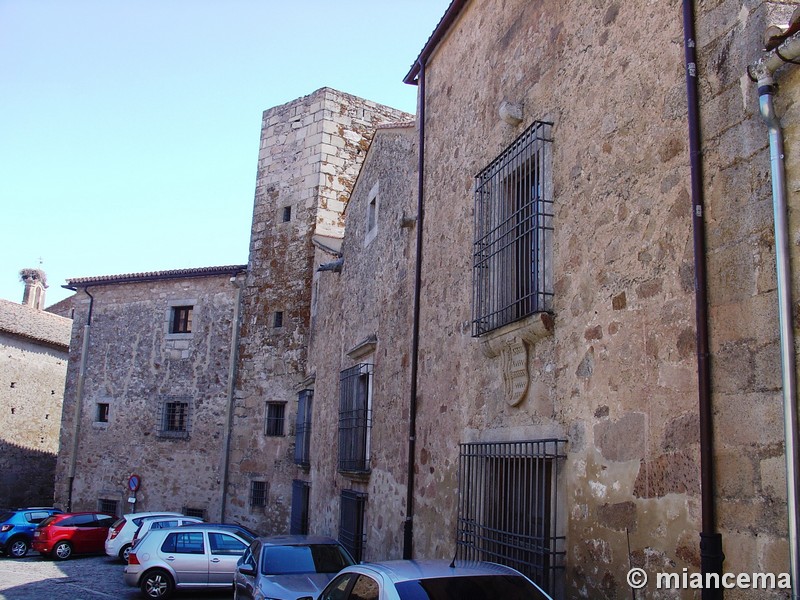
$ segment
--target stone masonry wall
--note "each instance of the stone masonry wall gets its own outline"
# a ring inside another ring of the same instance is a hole
[[[94,297],[83,400],[80,406],[80,421],[72,510],[96,510],[99,499],[118,501],[118,514],[134,511],[199,509],[210,519],[220,518],[229,368],[237,287],[227,275],[92,286],[90,292]],[[70,464],[75,428],[76,396],[83,338],[90,300],[83,292],[77,297],[57,472],[56,501],[67,506]],[[188,437],[167,437],[161,434],[163,402],[178,400],[189,403]],[[169,334],[167,326],[172,305],[193,305],[191,333]],[[142,481],[134,506],[128,503],[127,481],[134,472]],[[98,421],[98,403],[109,404],[107,423]]]
[[[52,505],[53,490],[67,362],[67,350],[58,350],[10,335],[0,334],[0,413],[3,425],[0,429],[0,506]]]
[[[319,271],[315,276],[315,305],[308,371],[315,376],[310,472],[298,471],[297,478],[310,482],[310,530],[338,537],[340,497],[341,490],[350,489],[366,493],[364,560],[401,558],[406,494],[406,467],[414,270],[416,231],[412,223],[403,226],[403,218],[416,214],[416,130],[413,126],[378,130],[372,143],[345,213],[344,264],[341,273]],[[349,477],[338,473],[336,448],[339,422],[339,372],[360,363],[374,364],[370,443],[370,473],[368,477]],[[375,339],[375,350],[363,356],[352,357],[347,354],[359,344],[371,338]],[[369,204],[374,198],[377,212],[375,229],[369,231]]]
[[[297,386],[305,378],[314,252],[311,236],[318,236],[325,244],[340,245],[342,235],[342,213],[375,127],[382,123],[410,119],[406,113],[324,87],[310,95],[264,112],[252,226],[248,277],[244,294],[238,381],[231,452],[230,502],[225,515],[267,533],[287,531],[293,464],[293,432],[297,401]],[[265,436],[265,404],[269,402],[285,402],[285,436]],[[252,480],[269,483],[267,509],[250,507],[249,497]],[[275,328],[275,313],[282,312],[282,325]]]
[[[452,557],[455,539],[458,442],[517,439],[566,437],[568,454],[558,484],[566,546],[565,597],[618,598],[631,594],[624,580],[630,560],[650,571],[699,569],[699,460],[693,274],[681,2],[597,2],[471,2],[428,63],[425,175],[426,197],[418,447],[429,461],[418,477],[416,544],[420,556]],[[720,522],[731,571],[785,564],[780,494],[759,481],[780,472],[780,423],[776,385],[779,377],[769,259],[771,239],[766,224],[765,136],[754,118],[750,86],[740,78],[760,46],[767,5],[760,3],[705,2],[697,6],[709,196],[709,252],[715,408],[718,429]],[[555,288],[553,333],[528,347],[531,392],[519,406],[508,406],[502,399],[502,364],[482,354],[482,340],[470,337],[473,177],[535,119],[553,121],[552,187],[555,199],[554,270]],[[504,99],[523,105],[523,122],[516,128],[500,120],[497,110]],[[653,588],[636,597],[660,597]]]
[[[760,56],[761,37],[768,24],[784,25],[798,2],[752,2],[741,7],[725,2],[710,2],[698,22],[698,51],[702,90],[703,147],[705,163],[705,176],[713,390],[714,394],[718,526],[723,536],[726,571],[779,573],[788,571],[786,490],[776,272],[768,135],[758,111],[757,86],[747,78],[746,67]],[[796,69],[783,68],[776,77],[780,87],[776,104],[786,132],[786,161],[790,211],[790,238],[796,241],[799,229],[793,210],[798,201],[797,164],[798,145],[796,100],[800,97],[800,75]],[[725,598],[752,598],[745,590],[732,590]],[[791,248],[793,271],[797,274],[797,243]],[[792,285],[795,301],[799,290],[795,274]]]

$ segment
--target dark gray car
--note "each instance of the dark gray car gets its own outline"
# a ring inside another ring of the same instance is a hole
[[[341,569],[354,564],[352,557],[342,545],[334,539],[320,536],[286,535],[256,538],[239,561],[234,578],[234,600],[262,600],[267,599],[294,600],[301,597],[316,596]]]

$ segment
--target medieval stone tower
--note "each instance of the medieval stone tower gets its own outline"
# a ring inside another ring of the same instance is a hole
[[[323,88],[307,96],[267,110],[263,116],[247,278],[243,292],[237,383],[233,412],[224,518],[249,524],[265,533],[287,532],[293,480],[303,476],[293,460],[294,426],[299,391],[304,389],[306,355],[312,308],[312,280],[315,268],[315,251],[332,260],[338,255],[343,235],[343,212],[375,128],[380,124],[412,120],[412,115],[328,88]]]
[[[20,271],[20,278],[25,285],[22,304],[38,310],[44,310],[45,304],[45,291],[47,286],[45,273],[41,269],[27,268]]]

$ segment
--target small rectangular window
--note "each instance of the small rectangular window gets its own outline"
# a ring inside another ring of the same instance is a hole
[[[291,215],[292,211],[291,206],[285,206],[283,209],[282,218],[283,222],[287,222],[291,221]]]
[[[283,327],[283,311],[276,311],[274,314],[274,319],[273,324],[274,328],[279,328]]]
[[[96,422],[105,423],[109,422],[109,403],[98,403],[97,405]]]
[[[192,329],[192,320],[193,306],[176,306],[171,309],[170,333],[191,333]]]
[[[371,199],[368,206],[368,217],[367,230],[368,232],[372,231],[375,227],[376,223],[377,207],[377,196]]]
[[[173,400],[166,400],[161,405],[161,413],[159,417],[159,435],[163,437],[184,438],[189,437],[190,425],[190,404],[188,400],[177,399]]]
[[[98,500],[98,512],[114,515],[117,515],[118,500],[102,498]]]
[[[183,507],[183,514],[186,516],[194,517],[202,519],[206,519],[206,513],[205,509],[199,508]]]
[[[265,435],[270,436],[284,436],[285,407],[285,403],[281,402],[268,402],[266,406],[265,431]]]
[[[265,507],[267,503],[268,485],[267,481],[251,481],[250,502],[251,507]]]

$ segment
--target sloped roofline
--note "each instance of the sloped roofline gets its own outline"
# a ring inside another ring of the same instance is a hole
[[[449,6],[407,74],[403,80],[405,84],[417,85],[421,64],[427,63],[428,58],[432,55],[438,45],[447,33],[461,12],[464,7],[468,4],[469,0],[453,0]]]
[[[181,269],[135,273],[91,277],[73,278],[67,279],[67,284],[61,287],[73,290],[91,285],[108,285],[124,283],[131,283],[148,281],[187,278],[208,277],[224,275],[234,276],[247,270],[247,265],[229,265],[223,266]]]

